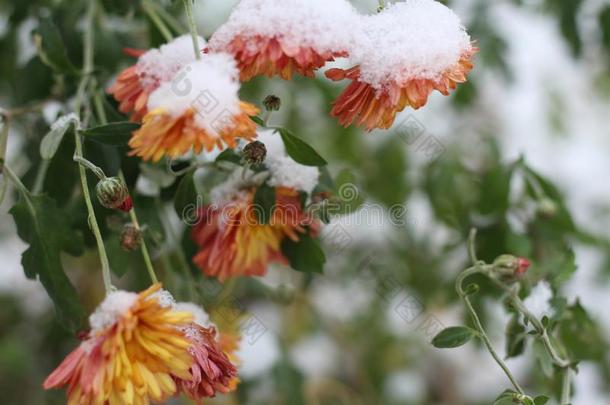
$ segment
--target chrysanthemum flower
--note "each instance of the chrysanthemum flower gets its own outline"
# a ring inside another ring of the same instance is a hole
[[[465,82],[467,73],[473,68],[471,58],[477,51],[457,16],[447,7],[433,0],[409,0],[402,3],[391,4],[380,14],[363,18],[361,22],[362,29],[350,51],[350,59],[356,66],[350,69],[329,69],[325,75],[333,80],[350,79],[351,83],[333,104],[332,115],[338,118],[341,125],[347,126],[354,122],[370,131],[375,128],[389,129],[394,122],[396,114],[408,106],[417,109],[426,104],[429,95],[434,89],[446,95],[460,83]]]
[[[175,377],[175,380],[181,391],[185,393],[189,398],[200,403],[202,398],[213,397],[218,393],[227,393],[231,391],[235,388],[233,382],[237,377],[237,370],[223,351],[216,339],[217,334],[216,330],[213,326],[207,327],[202,326],[196,323],[192,323],[184,329],[185,336],[189,339],[191,345],[188,352],[193,356],[194,362],[190,369],[190,377],[186,379]]]
[[[189,369],[194,361],[188,350],[191,343],[180,330],[193,320],[192,313],[174,311],[159,292],[162,286],[157,284],[139,294],[122,291],[112,292],[89,318],[91,330],[85,340],[60,365],[44,382],[44,389],[67,387],[69,405],[114,405],[125,404],[144,405],[165,400],[176,393],[177,388],[173,379],[174,375],[187,380],[190,376]]]
[[[198,221],[192,232],[192,238],[200,248],[193,261],[207,276],[216,277],[221,281],[236,276],[261,276],[266,273],[268,264],[272,262],[287,263],[281,252],[281,243],[286,237],[297,242],[305,232],[316,233],[319,226],[313,216],[303,210],[300,192],[310,193],[317,183],[319,172],[317,168],[300,165],[285,155],[281,138],[266,131],[258,137],[267,146],[267,156],[264,163],[270,174],[267,184],[275,188],[276,198],[275,208],[268,224],[261,224],[258,220],[261,208],[254,205],[253,199],[257,186],[257,177],[250,173],[244,177],[241,172],[237,172],[226,182],[218,186],[211,191],[212,204],[203,207],[199,212]]]
[[[191,373],[193,377],[190,381],[178,379],[176,381],[181,389],[192,399],[197,400],[197,398],[214,396],[215,392],[227,393],[235,390],[239,381],[236,368],[238,360],[235,354],[238,348],[240,337],[236,322],[230,322],[225,318],[220,318],[221,324],[214,324],[208,314],[198,305],[188,302],[181,302],[176,304],[176,310],[192,312],[194,318],[193,325],[185,329],[186,335],[194,343],[190,351],[196,361],[191,368]]]
[[[234,55],[238,63],[241,81],[246,81],[257,75],[273,76],[278,75],[284,79],[290,79],[295,72],[312,78],[315,70],[337,57],[346,55],[352,35],[350,30],[351,22],[357,14],[347,0],[282,0],[242,0],[234,9],[228,21],[215,32],[209,43],[209,52],[228,52]]]
[[[167,44],[163,45],[158,49],[153,49],[146,51],[127,49],[126,53],[132,56],[138,57],[137,63],[122,71],[118,76],[115,82],[108,90],[119,103],[119,111],[125,114],[130,114],[133,121],[139,122],[146,115],[149,95],[165,82],[169,82],[182,68],[196,59],[194,54],[191,35],[184,35]],[[199,43],[205,47],[204,38],[199,38]]]
[[[143,119],[143,126],[133,134],[129,144],[132,150],[129,154],[138,156],[145,160],[159,161],[163,156],[178,157],[190,151],[199,153],[203,150],[211,151],[215,148],[236,147],[238,138],[249,140],[255,138],[256,125],[250,118],[259,112],[255,106],[239,101],[238,94],[240,85],[237,79],[238,72],[234,60],[229,54],[206,55],[199,61],[189,64],[169,82],[164,83],[150,95],[147,106],[149,111]]]

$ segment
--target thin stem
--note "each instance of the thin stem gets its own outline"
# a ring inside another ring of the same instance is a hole
[[[199,47],[198,40],[198,36],[196,24],[194,17],[192,5],[192,0],[183,0],[187,17],[187,19],[192,39],[193,43],[194,52],[197,60],[201,59],[201,51]]]
[[[10,120],[8,115],[2,116],[3,123],[2,130],[0,133],[0,172],[1,174],[5,163],[8,138],[10,127]],[[7,186],[7,182],[5,176],[3,176],[0,185],[0,203],[1,205],[4,199]]]
[[[494,349],[490,340],[484,329],[480,320],[466,293],[463,291],[463,282],[468,277],[478,273],[486,273],[486,268],[476,264],[475,266],[468,268],[459,275],[456,281],[456,290],[458,294],[463,300],[468,310],[476,328],[487,349],[497,363],[502,369],[513,386],[518,393],[524,394],[524,392],[507,366]]]
[[[568,405],[572,402],[570,401],[571,397],[571,369],[568,367],[564,369],[562,381],[562,392],[560,401],[560,405]]]
[[[102,169],[83,157],[76,154],[73,156],[73,160],[78,163],[83,167],[92,171],[96,176],[100,180],[105,180],[106,176]]]
[[[173,35],[166,25],[156,12],[156,11],[151,5],[149,1],[146,0],[142,2],[142,8],[144,11],[155,25],[166,41],[169,42],[173,39]]]
[[[190,269],[190,267],[182,250],[179,245],[179,239],[172,225],[165,214],[160,199],[157,197],[155,201],[160,220],[166,236],[166,240],[177,246],[176,251],[180,265],[180,269],[186,277],[188,286],[188,292],[190,300],[194,300],[197,295],[195,288],[195,281]]]
[[[180,33],[186,31],[186,27],[179,20],[169,13],[158,3],[153,1],[145,0],[151,8],[155,9],[157,13],[175,32]]]
[[[111,292],[113,287],[111,282],[110,267],[103,240],[96,217],[89,191],[85,166],[79,163],[79,172],[84,199],[87,207],[89,225],[95,237],[99,253],[105,290],[107,294]],[[96,1],[90,1],[87,11],[86,20],[86,25],[84,37],[84,61],[83,76],[78,88],[75,106],[75,110],[78,115],[83,104],[93,67],[93,43],[94,38],[93,27]],[[78,131],[74,131],[75,145],[75,160],[79,159],[83,159],[82,141]]]

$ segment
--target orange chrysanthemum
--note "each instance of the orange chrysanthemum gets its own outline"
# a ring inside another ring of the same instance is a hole
[[[169,81],[187,64],[195,60],[191,39],[190,35],[184,35],[157,49],[152,49],[148,51],[126,48],[125,53],[138,59],[137,63],[123,70],[118,76],[114,84],[107,90],[119,103],[119,111],[130,115],[130,119],[135,122],[140,122],[147,112],[149,96],[163,83]],[[204,43],[201,37],[199,42]]]
[[[238,36],[233,39],[223,51],[233,54],[238,64],[241,81],[248,81],[256,76],[263,75],[269,77],[279,76],[285,80],[291,80],[295,73],[312,78],[316,70],[338,57],[346,56],[346,52],[333,52],[329,51],[319,52],[312,47],[295,47],[284,42],[281,37],[265,37],[257,35],[248,37]]]
[[[193,323],[184,329],[185,335],[191,343],[189,351],[194,360],[193,364],[190,369],[191,376],[187,379],[175,377],[175,380],[181,392],[183,392],[191,399],[201,404],[201,398],[214,397],[217,392],[223,393],[227,393],[233,390],[235,386],[233,382],[237,379],[237,370],[220,346],[216,339],[216,330],[213,326],[208,328],[195,323]]]
[[[272,262],[287,262],[281,252],[281,242],[286,238],[298,241],[299,235],[307,232],[307,225],[312,232],[317,232],[317,224],[308,213],[303,212],[298,192],[292,189],[277,187],[276,192],[276,206],[268,224],[259,224],[257,210],[253,203],[254,190],[250,190],[232,200],[220,205],[209,205],[200,209],[199,220],[192,232],[192,238],[200,249],[192,261],[208,276],[216,277],[222,282],[229,278],[242,275],[253,276],[261,276],[266,273],[268,264]]]
[[[260,112],[254,105],[240,101],[240,112],[232,117],[226,117],[231,123],[222,122],[223,127],[215,134],[197,125],[195,118],[197,113],[194,109],[190,109],[178,116],[174,116],[161,109],[157,109],[150,112],[144,117],[142,127],[134,132],[129,142],[131,149],[130,155],[134,155],[146,160],[158,161],[164,156],[175,157],[185,154],[192,149],[196,154],[204,150],[210,151],[216,147],[223,149],[227,146],[232,148],[236,147],[238,138],[249,140],[256,138],[256,123],[249,118],[255,116]]]
[[[378,89],[360,80],[360,67],[357,66],[347,70],[337,69],[330,69],[325,73],[328,78],[335,81],[346,79],[353,80],[333,104],[331,115],[339,119],[340,124],[346,127],[354,122],[370,131],[376,128],[388,129],[392,126],[397,113],[409,106],[416,109],[425,105],[431,92],[436,90],[445,95],[456,88],[457,84],[465,82],[467,75],[473,67],[471,59],[478,49],[474,47],[462,55],[457,64],[444,72],[437,79],[413,78],[407,78],[403,81],[389,83]]]
[[[190,342],[179,329],[193,321],[190,312],[178,312],[163,304],[155,295],[161,288],[161,284],[156,284],[138,295],[122,291],[111,293],[90,319],[93,329],[83,343],[66,358],[44,383],[44,389],[67,387],[69,405],[116,405],[125,404],[144,405],[165,400],[176,393],[177,388],[172,376],[190,379],[189,369],[194,361],[188,351]]]

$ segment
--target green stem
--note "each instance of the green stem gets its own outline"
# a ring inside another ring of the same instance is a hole
[[[152,7],[150,2],[148,0],[144,0],[142,3],[142,8],[157,28],[167,42],[171,42],[174,38],[172,32],[168,28],[163,21],[156,12],[156,10]]]
[[[148,0],[145,0],[148,5],[149,6],[156,11],[157,15],[159,15],[176,33],[180,33],[185,32],[187,28],[177,19],[172,15],[165,10],[161,5],[156,2]]]
[[[197,60],[201,60],[201,51],[199,47],[198,40],[198,36],[196,24],[194,17],[192,5],[192,0],[183,0],[184,4],[191,36],[192,38],[195,55]]]
[[[571,370],[568,366],[564,370],[562,381],[562,392],[560,401],[560,405],[568,405],[572,402],[570,401],[571,397]]]
[[[494,349],[490,340],[484,329],[480,320],[466,293],[463,291],[463,283],[466,278],[475,274],[481,273],[485,274],[487,269],[484,266],[476,265],[462,272],[457,278],[455,287],[458,294],[464,302],[468,310],[476,328],[487,349],[498,365],[500,366],[515,389],[520,394],[524,394],[524,392],[507,366]]]
[[[10,127],[10,120],[8,115],[2,116],[3,123],[2,130],[0,133],[0,173],[2,173],[2,170],[5,164],[7,144]],[[6,193],[7,186],[7,182],[5,176],[3,176],[0,185],[0,205],[3,201]]]
[[[140,244],[140,248],[147,271],[153,284],[159,282],[155,272],[146,242],[144,237],[143,237]],[[94,105],[99,119],[102,124],[107,124],[107,118],[104,110],[100,93],[97,93],[94,98]],[[129,210],[129,214],[131,221],[138,231],[141,231],[141,229],[134,206]],[[126,183],[123,171],[119,170],[118,176],[125,185]]]
[[[180,248],[178,236],[176,234],[172,225],[168,220],[161,203],[160,199],[157,197],[155,201],[160,220],[166,236],[166,239],[177,246],[176,252],[180,265],[180,269],[186,277],[188,287],[189,300],[194,301],[198,295],[195,289],[195,281],[183,251]]]
[[[106,293],[110,293],[113,289],[111,281],[110,268],[109,263],[104,244],[95,213],[89,191],[85,167],[79,163],[79,174],[84,197],[87,208],[89,225],[95,237],[99,253],[102,270],[102,274]],[[96,1],[90,1],[87,11],[86,18],[86,24],[84,38],[84,61],[83,76],[78,88],[75,109],[78,115],[83,104],[93,67],[93,52],[94,36],[93,29]],[[74,131],[75,145],[75,159],[83,158],[82,142],[78,131]]]

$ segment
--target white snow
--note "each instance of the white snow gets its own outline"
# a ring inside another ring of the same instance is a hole
[[[202,307],[194,303],[190,302],[177,302],[174,307],[175,310],[181,312],[189,312],[193,314],[194,318],[194,322],[203,327],[209,327],[211,324],[209,315],[205,311]]]
[[[246,195],[244,190],[250,187],[260,185],[268,175],[265,173],[255,174],[252,170],[243,169],[241,170],[235,170],[227,179],[210,190],[210,198],[213,203],[221,204],[239,197],[244,198]]]
[[[93,334],[106,328],[114,324],[124,314],[132,307],[138,298],[138,294],[120,290],[108,294],[104,300],[89,317],[89,321]]]
[[[170,292],[164,289],[160,289],[154,293],[149,297],[149,299],[153,299],[157,301],[161,307],[168,308],[173,308],[176,303],[174,298]]]
[[[270,37],[281,37],[282,48],[292,50],[305,47],[310,47],[320,53],[345,51],[352,42],[354,21],[358,16],[352,5],[346,0],[242,0],[234,9],[227,22],[218,29],[209,41],[210,49],[223,51],[235,36],[251,37],[255,36]]]
[[[528,297],[524,300],[524,304],[529,310],[529,311],[539,319],[546,315],[550,315],[551,309],[549,301],[553,296],[553,293],[549,284],[545,281],[541,281],[533,288]]]
[[[382,13],[361,18],[361,28],[350,51],[350,58],[354,65],[361,65],[361,80],[378,89],[391,82],[402,83],[416,78],[437,80],[441,74],[458,62],[462,54],[471,48],[470,38],[456,14],[441,3],[431,0],[409,0],[401,3],[390,4]]]
[[[179,116],[192,108],[195,112],[195,124],[212,136],[216,136],[232,122],[232,117],[239,113],[240,109],[238,93],[240,85],[237,79],[238,71],[233,57],[227,53],[205,54],[201,60],[188,64],[169,82],[164,83],[149,96],[148,109],[150,111],[160,108],[174,117]]]
[[[281,136],[272,130],[267,130],[259,132],[258,140],[264,143],[267,149],[267,155],[264,163],[270,172],[270,177],[268,184],[275,187],[286,187],[310,193],[318,183],[319,175],[319,169],[316,167],[302,165],[296,162],[286,154],[284,145]]]
[[[164,45],[157,49],[152,49],[148,51],[139,58],[136,67],[140,80],[144,87],[151,88],[156,88],[161,83],[170,81],[184,66],[196,60],[191,35],[183,35]],[[199,36],[198,41],[200,49],[204,48],[206,44],[204,39]]]

